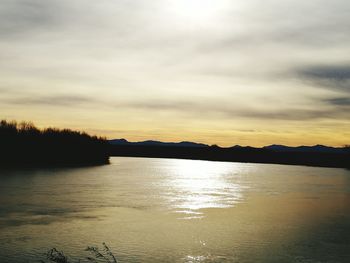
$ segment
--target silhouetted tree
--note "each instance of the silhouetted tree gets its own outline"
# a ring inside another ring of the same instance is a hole
[[[55,128],[39,129],[30,122],[24,122],[18,123],[14,121],[1,120],[0,123],[0,165],[34,166],[41,165],[55,165],[59,166],[76,165],[88,165],[108,163],[108,144],[105,138],[93,136],[91,136],[84,132],[73,131],[68,129],[59,129]]]

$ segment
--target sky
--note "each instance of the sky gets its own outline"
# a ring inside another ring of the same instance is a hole
[[[193,141],[224,146],[239,145],[263,146],[271,144],[304,145],[322,144],[336,146],[350,145],[350,0],[234,0],[56,0],[0,0],[0,119],[33,121],[39,127],[56,127],[82,130],[109,138],[125,138],[131,141],[152,139],[166,141]]]

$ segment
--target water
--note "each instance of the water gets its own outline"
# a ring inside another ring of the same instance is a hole
[[[84,249],[89,245],[99,245],[104,241],[110,246],[120,262],[274,262],[278,263],[291,262],[350,262],[350,171],[344,169],[322,168],[260,164],[233,163],[169,159],[111,158],[111,165],[90,168],[25,170],[17,171],[0,171],[0,262],[35,262],[45,258],[43,254],[52,247],[62,250],[74,260],[88,256]]]

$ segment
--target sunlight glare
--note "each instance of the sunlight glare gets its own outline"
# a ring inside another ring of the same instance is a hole
[[[222,11],[228,6],[228,2],[225,0],[171,0],[168,7],[175,19],[181,20],[183,22],[191,24],[206,24],[212,22],[210,21],[219,17]]]
[[[241,200],[242,196],[242,187],[237,180],[237,182],[232,182],[232,176],[235,177],[239,172],[239,164],[234,164],[230,163],[192,160],[169,160],[167,166],[172,175],[169,184],[177,194],[171,201],[175,204],[176,208],[180,209],[178,212],[185,214],[191,218],[200,218],[197,209],[212,208],[217,208],[230,207]]]

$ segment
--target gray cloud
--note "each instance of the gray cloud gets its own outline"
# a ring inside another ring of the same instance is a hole
[[[48,27],[53,24],[55,24],[58,22],[59,6],[55,0],[47,0],[43,1],[39,0],[2,0],[0,7],[0,34],[5,35],[15,35],[19,33],[29,33],[36,29]]]
[[[349,116],[343,112],[336,109],[332,109],[328,110],[324,109],[316,110],[289,109],[283,110],[275,111],[244,111],[240,114],[244,115],[242,116],[258,119],[276,120],[297,121],[307,121],[323,119],[345,119]]]
[[[219,102],[213,103],[185,100],[170,101],[170,100],[131,101],[127,102],[123,101],[119,102],[115,102],[111,100],[103,100],[86,96],[72,95],[59,95],[57,96],[27,97],[17,98],[11,102],[23,105],[36,105],[70,107],[106,107],[111,109],[115,108],[123,110],[124,109],[139,110],[150,115],[161,112],[171,112],[185,116],[204,116],[207,118],[216,118],[229,119],[242,118],[253,119],[286,120],[294,121],[303,120],[334,119],[345,119],[350,116],[339,106],[346,106],[350,105],[350,98],[335,98],[326,100],[327,103],[339,107],[322,109],[316,109],[282,108],[269,110],[256,108],[250,108],[249,105],[228,105]]]
[[[204,116],[208,118],[232,119],[241,118],[268,120],[305,121],[324,119],[345,119],[349,117],[348,114],[341,109],[337,108],[321,109],[312,109],[284,108],[268,110],[264,109],[257,109],[251,108],[247,105],[234,106],[217,103],[218,104],[212,104],[187,101],[153,101],[145,102],[139,101],[141,102],[133,102],[117,105],[116,108],[127,108],[139,110],[152,110],[154,113],[159,111],[170,112],[174,112],[178,114],[193,116]],[[337,103],[346,103],[343,101],[338,100],[333,101],[333,104]],[[331,103],[331,100],[326,102]]]
[[[118,104],[118,106],[137,109],[146,110],[153,110],[158,111],[156,110],[165,111],[184,111],[184,112],[192,110],[197,108],[201,108],[201,106],[193,102],[189,101],[160,101],[156,100],[154,101],[144,101],[130,102],[122,104]]]
[[[313,66],[302,68],[297,71],[297,75],[303,79],[319,86],[335,90],[350,92],[350,64],[345,65]]]
[[[330,104],[332,105],[339,106],[350,106],[350,97],[340,97],[338,98],[334,98],[326,99],[325,101]]]
[[[225,119],[227,120],[240,118],[247,119],[274,120],[297,121],[306,121],[324,119],[345,119],[349,117],[346,111],[344,111],[344,106],[350,106],[350,98],[346,97],[330,98],[322,101],[335,107],[324,108],[305,109],[288,106],[278,108],[277,105],[273,108],[268,110],[252,105],[223,103],[220,101],[201,101],[188,99],[174,100],[166,99],[162,100],[156,99],[143,100],[114,101],[113,99],[97,98],[82,95],[72,94],[65,94],[49,95],[45,96],[36,94],[16,94],[12,97],[10,96],[1,99],[2,103],[14,105],[37,106],[70,107],[81,108],[79,107],[90,108],[103,108],[112,110],[115,109],[122,111],[126,109],[131,110],[140,111],[144,114],[151,116],[158,113],[163,112],[184,117],[197,118],[202,118],[203,116],[207,119]],[[323,102],[316,98],[315,102]]]
[[[10,98],[3,99],[3,101],[11,104],[30,105],[34,105],[55,106],[80,106],[83,104],[89,104],[94,103],[97,101],[94,99],[89,97],[76,95],[52,95],[48,96],[36,95],[35,94],[31,95],[21,96],[13,98],[9,97]]]
[[[350,65],[346,65],[342,66],[319,66],[307,68],[299,72],[304,76],[311,78],[320,79],[324,79],[338,81],[345,81],[350,79]]]

